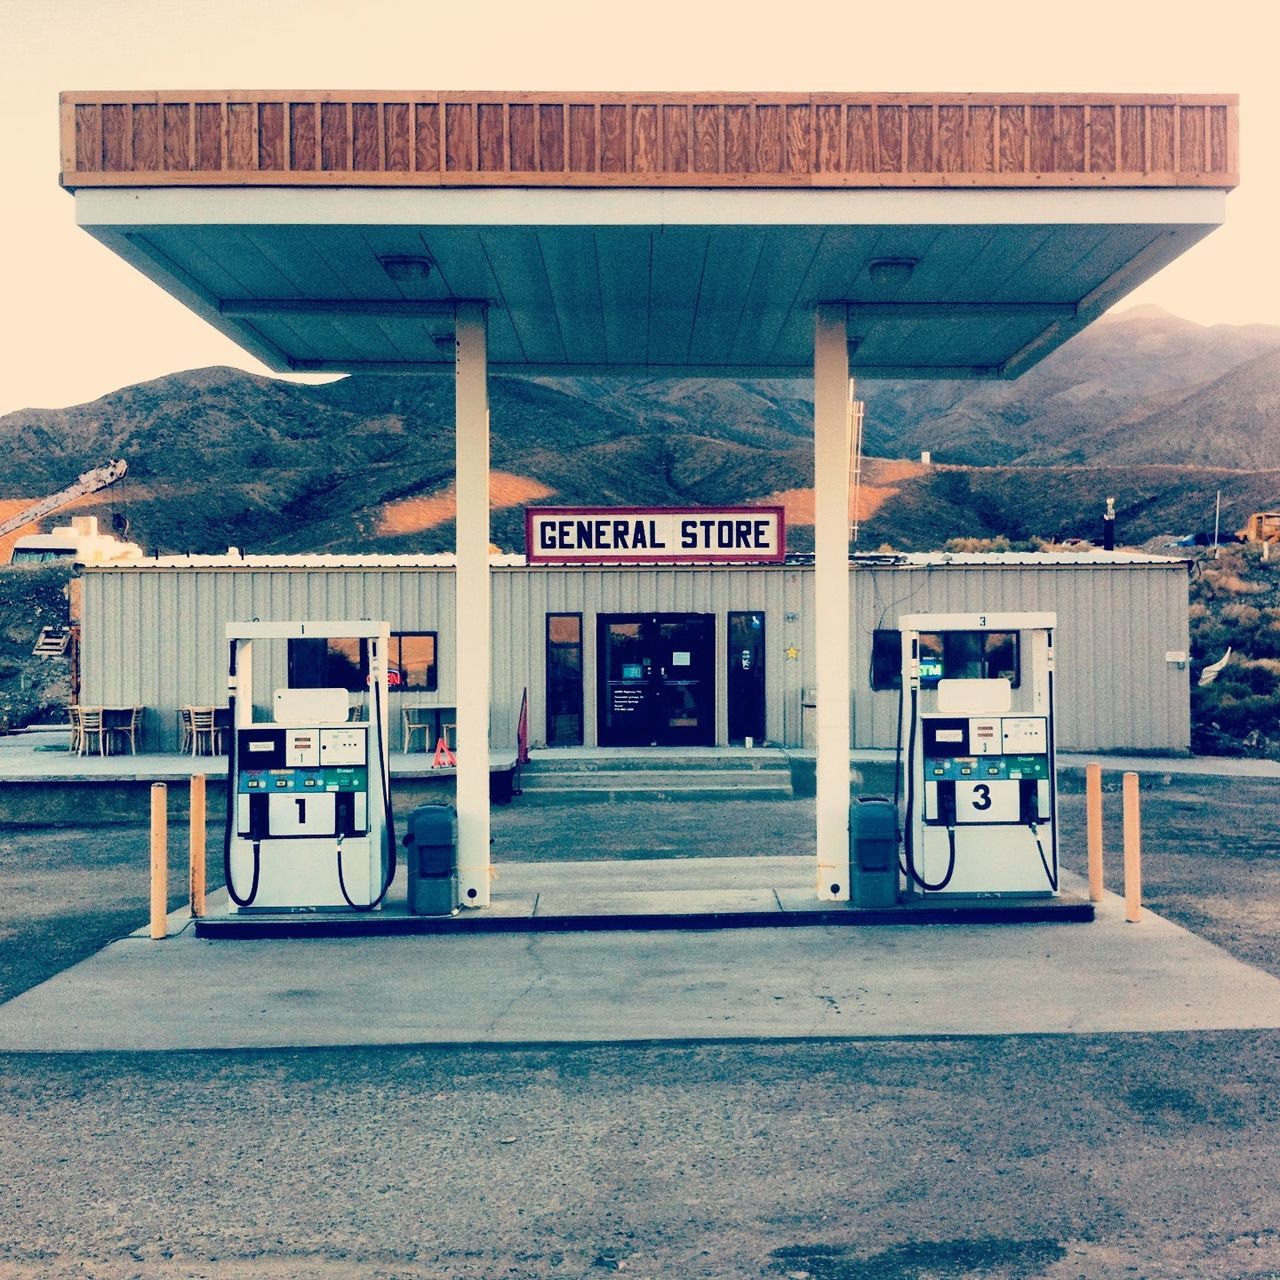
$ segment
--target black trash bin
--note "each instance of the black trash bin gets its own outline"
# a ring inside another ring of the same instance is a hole
[[[404,844],[408,852],[407,886],[409,912],[419,915],[450,915],[459,906],[457,872],[457,824],[454,806],[447,804],[423,804],[409,814]]]
[[[880,796],[860,796],[851,804],[849,817],[850,845],[851,902],[858,907],[890,907],[896,905],[898,881],[898,817],[896,807],[890,799]]]

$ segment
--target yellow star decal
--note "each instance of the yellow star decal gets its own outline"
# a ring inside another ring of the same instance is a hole
[[[800,651],[796,646],[790,644],[784,651],[786,659],[790,661],[794,661],[798,659]]]

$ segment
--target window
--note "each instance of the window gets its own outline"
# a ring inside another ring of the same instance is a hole
[[[388,664],[388,683],[391,691],[436,691],[438,681],[437,632],[403,632],[391,634]]]
[[[288,682],[290,688],[341,688],[351,692],[367,691],[369,669],[367,647],[360,639],[344,637],[318,638],[307,637],[288,640]],[[393,692],[405,691],[420,692],[437,690],[437,632],[405,632],[391,634],[388,656],[388,687]]]
[[[10,563],[15,564],[31,564],[66,560],[74,558],[76,551],[75,547],[59,548],[27,548],[15,547],[11,554]]]
[[[1019,645],[1017,632],[956,631],[937,634],[921,633],[920,640],[921,687],[934,688],[940,679],[1006,678],[1015,689],[1019,684]],[[878,691],[898,689],[900,685],[901,657],[901,636],[898,630],[877,629],[872,635],[871,688]]]
[[[727,638],[728,737],[730,742],[744,741],[749,737],[758,742],[764,742],[766,705],[765,688],[765,614],[761,611],[732,611],[728,613]]]
[[[872,634],[871,671],[871,688],[876,691],[895,689],[900,687],[901,655],[901,636],[899,630],[876,629]]]
[[[548,746],[581,745],[583,740],[583,683],[582,614],[547,614],[546,619],[546,700],[547,712],[546,739]]]
[[[361,641],[356,638],[305,637],[288,640],[288,683],[290,688],[340,688],[352,692],[363,692],[367,687],[368,665],[367,654]]]

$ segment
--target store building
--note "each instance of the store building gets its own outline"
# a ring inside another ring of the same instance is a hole
[[[533,746],[729,746],[746,741],[812,748],[816,731],[814,570],[809,565],[536,566],[513,556],[492,561],[491,742],[513,746],[522,699],[527,690],[529,741]],[[1189,748],[1187,565],[1178,559],[1100,552],[1079,554],[904,555],[867,558],[850,568],[851,747],[893,747],[897,713],[897,617],[902,613],[1043,610],[1058,614],[1057,660],[1060,746],[1066,750],[1183,752]],[[156,749],[177,749],[177,708],[226,701],[225,623],[249,620],[383,618],[392,625],[392,748],[404,747],[405,709],[431,708],[441,724],[451,723],[466,665],[452,641],[456,621],[453,557],[177,557],[85,570],[83,599],[83,698],[92,704],[145,706],[144,739]],[[312,653],[310,640],[270,654],[256,671],[255,703],[266,708],[276,687],[345,682],[358,699],[363,686],[358,653]],[[978,647],[953,639],[935,654],[938,675],[1021,673],[1016,637],[995,637]]]

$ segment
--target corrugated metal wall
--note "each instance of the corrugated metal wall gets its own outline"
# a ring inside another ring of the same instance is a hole
[[[903,613],[1047,610],[1058,614],[1059,743],[1064,749],[1186,751],[1190,736],[1188,674],[1165,662],[1165,652],[1188,650],[1187,581],[1183,566],[1004,566],[932,565],[907,568],[859,568],[854,571],[851,640],[854,681],[854,746],[892,747],[895,738],[897,694],[870,691],[871,631],[894,627]],[[452,570],[437,568],[107,568],[85,573],[81,698],[86,704],[145,705],[144,737],[149,750],[175,750],[177,706],[226,702],[224,629],[227,621],[361,618],[386,619],[394,630],[439,632],[439,689],[433,694],[398,694],[393,701],[392,743],[399,745],[399,708],[405,705],[453,706],[460,660],[453,647],[454,599]],[[496,568],[493,573],[494,701],[491,723],[494,745],[513,744],[522,689],[529,689],[531,741],[545,738],[545,615],[550,612],[583,613],[585,741],[595,743],[596,615],[602,613],[710,613],[716,618],[716,740],[727,740],[727,612],[756,609],[766,614],[767,737],[790,746],[804,743],[803,693],[814,685],[813,572],[804,567],[753,568]],[[255,705],[266,708],[273,689],[286,683],[285,645],[281,641],[255,653]]]
[[[907,569],[872,569],[855,573],[853,599],[854,738],[857,746],[889,747],[896,739],[897,694],[870,691],[871,632],[878,626],[894,628],[901,614],[924,612],[1050,611],[1058,615],[1055,649],[1059,746],[1065,750],[1187,751],[1190,743],[1189,673],[1166,662],[1166,653],[1189,651],[1187,576],[1184,565],[1171,566],[1005,567],[936,566]]]
[[[302,569],[289,570],[180,568],[85,574],[82,629],[82,700],[88,705],[144,705],[143,734],[148,750],[176,750],[178,706],[227,703],[225,625],[231,621],[310,619],[388,619],[397,630],[439,630],[438,691],[404,696],[393,704],[392,741],[398,744],[398,712],[401,705],[452,705],[457,656],[453,646],[453,584],[451,572],[396,569],[362,570]],[[255,642],[253,700],[264,716],[274,689],[287,684],[286,642]]]

